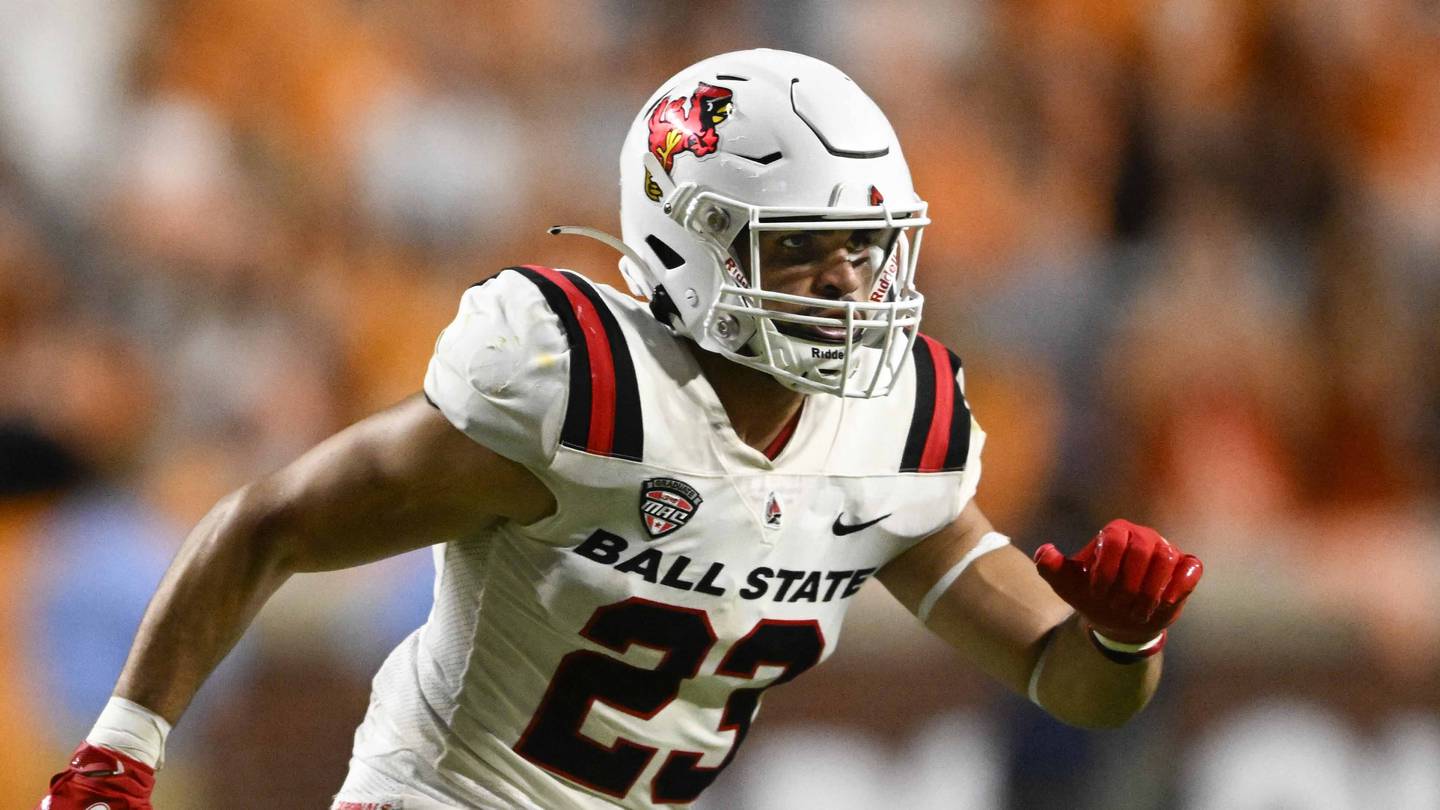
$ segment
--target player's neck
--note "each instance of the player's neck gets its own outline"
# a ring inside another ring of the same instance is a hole
[[[748,445],[763,452],[788,424],[803,404],[804,395],[786,388],[768,374],[736,363],[716,354],[702,350],[692,344],[689,348],[725,410],[732,426],[739,438]]]

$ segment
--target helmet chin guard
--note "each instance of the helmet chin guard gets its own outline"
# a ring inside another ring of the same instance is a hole
[[[925,203],[916,195],[898,141],[882,112],[847,76],[824,62],[794,53],[761,49],[714,56],[680,72],[654,94],[633,122],[621,153],[621,213],[623,241],[586,229],[560,229],[597,237],[621,251],[620,269],[633,293],[649,298],[658,318],[705,349],[766,373],[794,391],[856,397],[884,396],[895,386],[916,339],[924,300],[913,284],[923,229],[928,223]],[[760,247],[762,233],[845,232],[865,235],[871,244],[846,255],[847,261],[870,269],[869,286],[850,297],[826,298],[767,289]]]

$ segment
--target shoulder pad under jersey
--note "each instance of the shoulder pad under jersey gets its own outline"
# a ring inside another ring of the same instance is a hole
[[[517,462],[533,467],[549,465],[560,444],[589,453],[639,460],[642,456],[638,384],[626,340],[613,314],[591,282],[570,271],[528,265],[510,268],[465,292],[455,319],[440,335],[425,380],[425,395],[454,425],[476,441]]]

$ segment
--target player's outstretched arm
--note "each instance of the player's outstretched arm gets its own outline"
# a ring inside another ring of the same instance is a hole
[[[473,442],[418,395],[330,437],[288,466],[222,499],[190,533],[165,575],[144,616],[111,703],[86,744],[76,751],[69,768],[52,779],[48,810],[86,807],[107,800],[111,809],[148,808],[153,769],[163,757],[163,733],[177,721],[204,680],[244,632],[262,605],[293,573],[330,570],[354,566],[467,534],[506,517],[529,523],[552,512],[555,502],[547,489],[525,468]]]
[[[950,526],[904,553],[879,573],[879,578],[901,602],[937,633],[988,673],[1065,722],[1084,727],[1115,727],[1145,707],[1158,685],[1165,628],[1176,619],[1202,573],[1198,559],[1181,553],[1151,529],[1122,521],[1111,522],[1081,552],[1068,559],[1047,543],[1032,562],[997,534],[973,501]]]

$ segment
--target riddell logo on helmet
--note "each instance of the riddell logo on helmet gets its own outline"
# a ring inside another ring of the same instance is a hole
[[[846,354],[844,349],[823,349],[816,347],[811,347],[812,355],[812,359],[844,359]]]
[[[669,173],[677,156],[686,151],[700,158],[718,150],[719,136],[715,128],[729,117],[733,110],[733,92],[726,88],[709,85],[702,82],[690,96],[676,98],[668,95],[661,98],[652,110],[648,122],[649,129],[648,148],[659,160],[665,172]],[[653,201],[660,201],[661,189],[647,169],[645,176],[646,195]]]
[[[887,262],[880,279],[870,297],[871,302],[880,302],[885,300],[891,289],[898,270],[897,255],[892,255]]]
[[[740,270],[736,261],[731,257],[725,258],[725,268],[727,273],[730,277],[738,286],[745,287],[749,285],[748,279]]]

